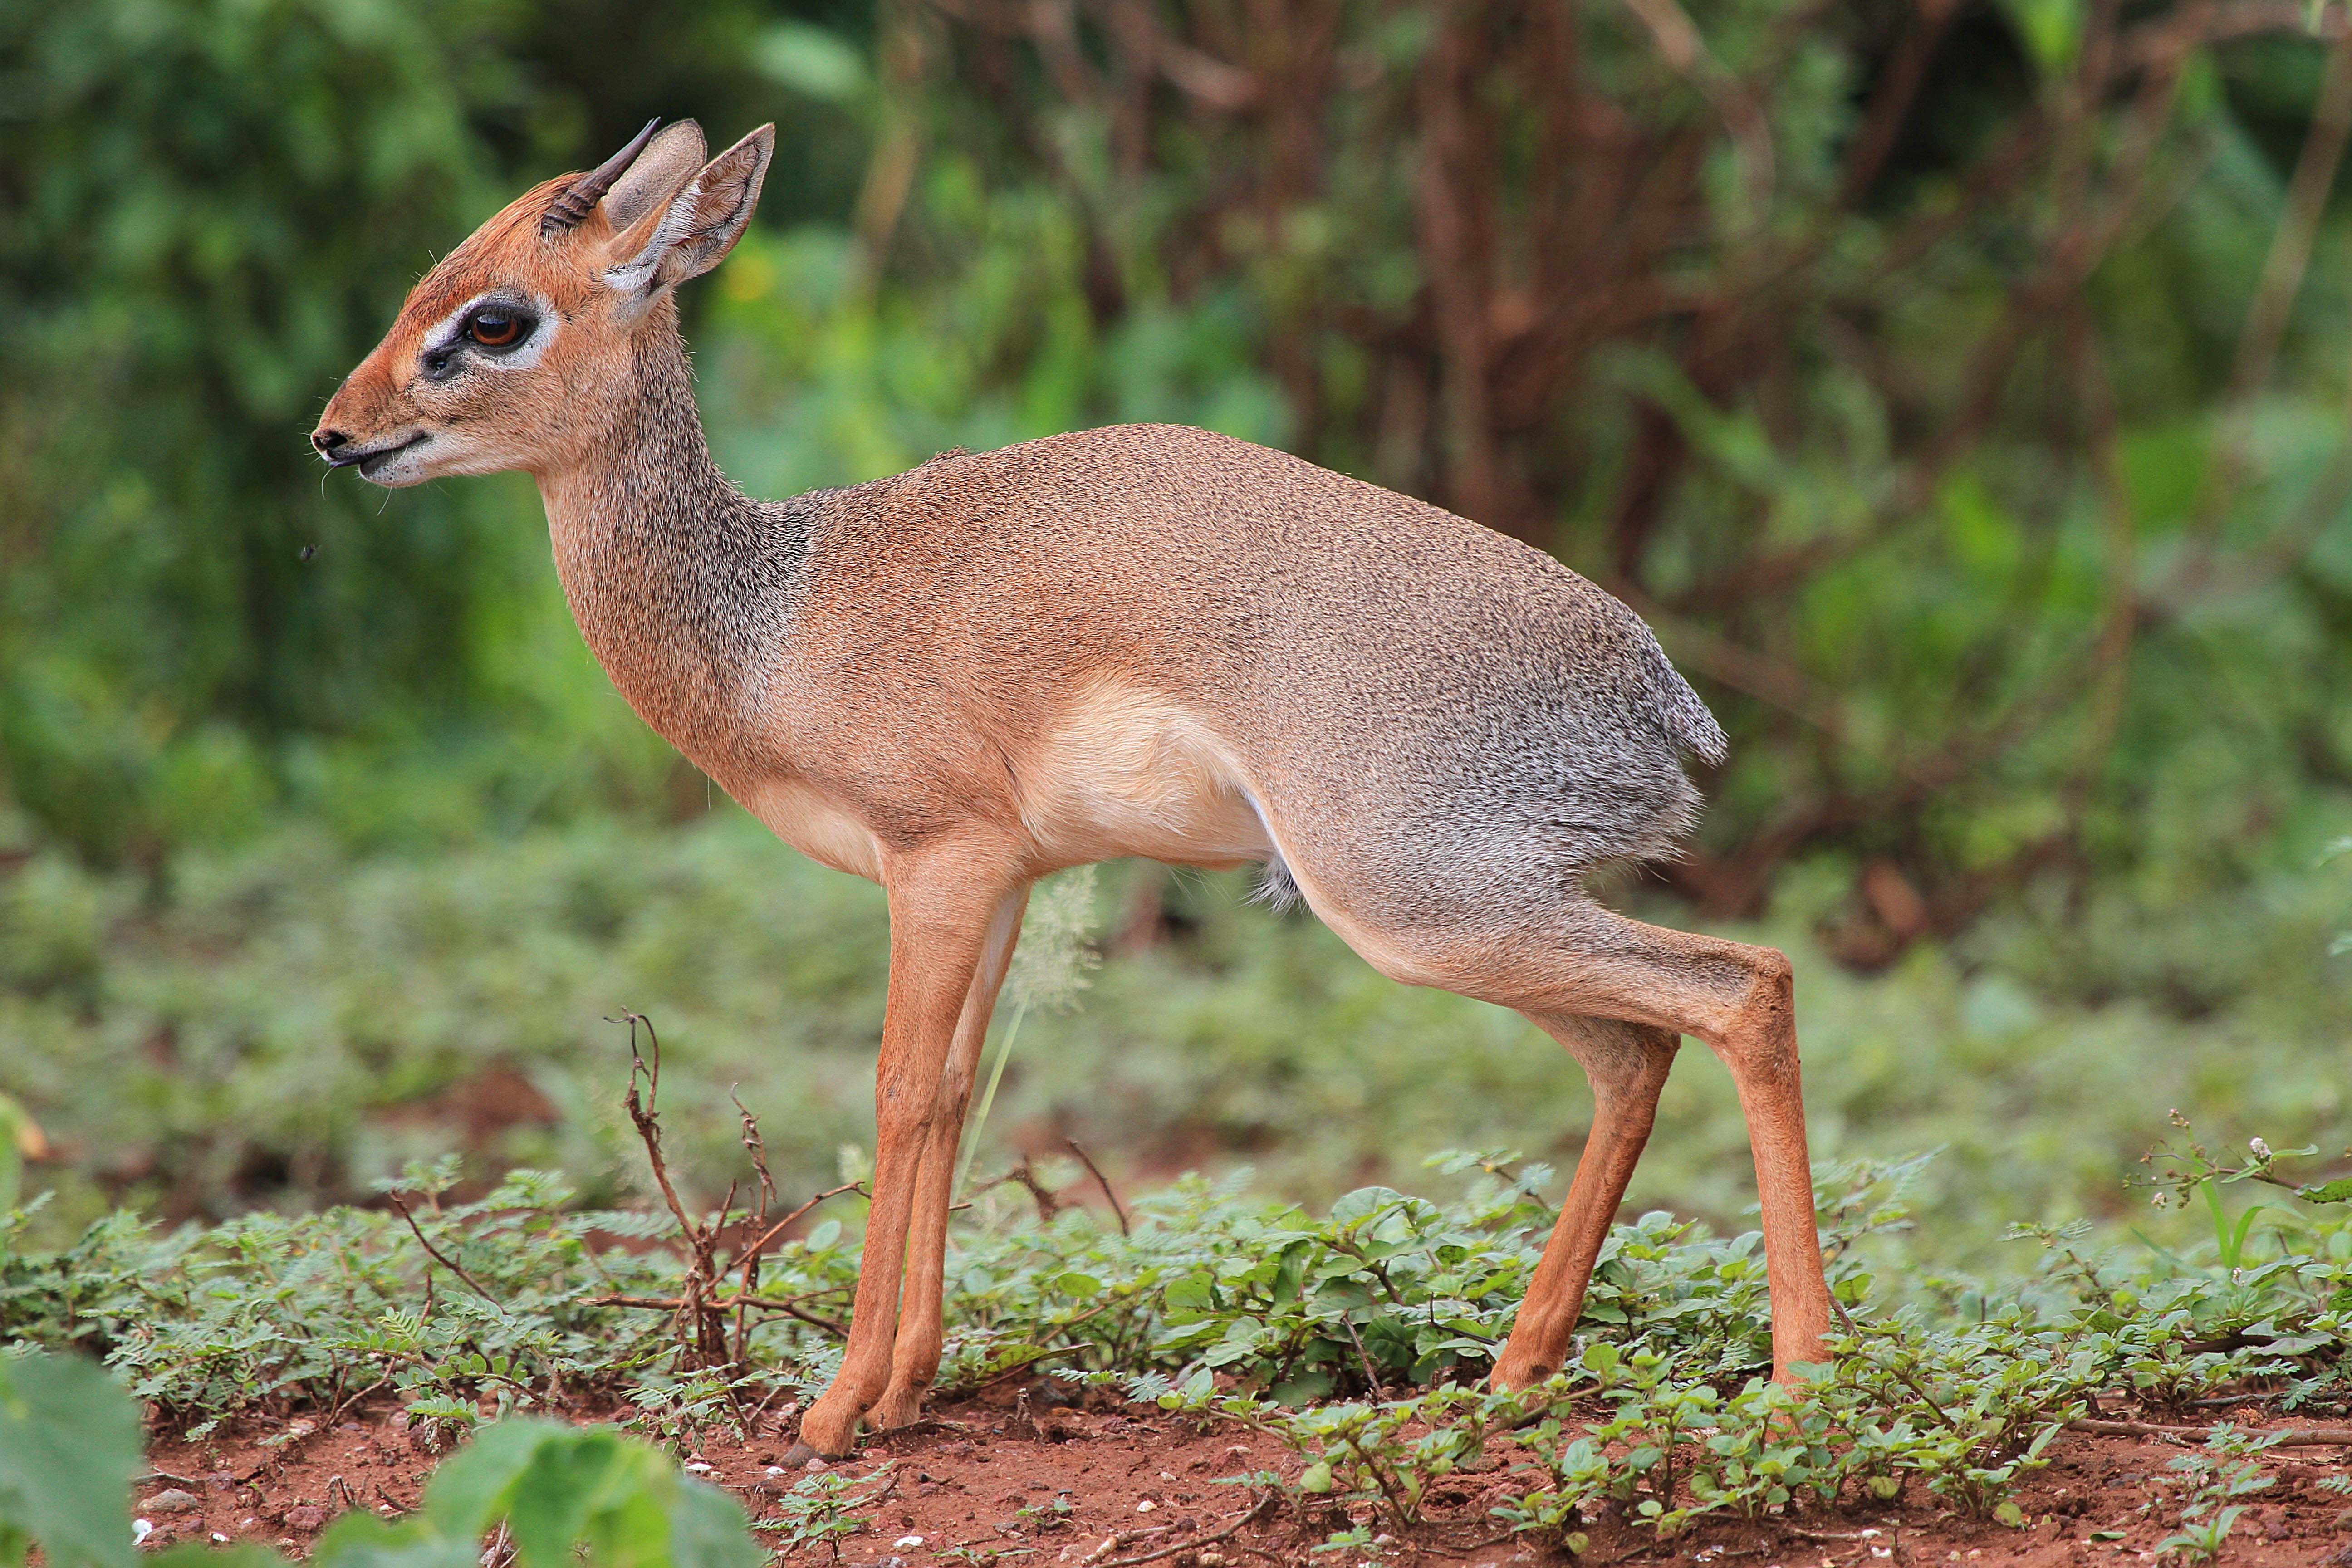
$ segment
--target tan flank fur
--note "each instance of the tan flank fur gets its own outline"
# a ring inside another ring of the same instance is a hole
[[[878,880],[889,897],[891,963],[877,1075],[875,1192],[845,1361],[801,1429],[816,1454],[847,1454],[862,1421],[882,1428],[915,1420],[940,1358],[941,1264],[954,1160],[982,1043],[1033,882],[1062,868],[1125,855],[1213,867],[1263,862],[1276,897],[1298,897],[1383,973],[1517,1008],[1560,1041],[1591,1077],[1597,1113],[1571,1191],[1492,1379],[1515,1388],[1557,1369],[1682,1036],[1701,1039],[1732,1072],[1750,1131],[1768,1247],[1776,1377],[1820,1358],[1829,1310],[1810,1189],[1789,963],[1780,952],[1645,925],[1607,911],[1583,890],[1596,866],[1670,853],[1697,808],[1682,756],[1721,757],[1724,735],[1632,611],[1541,552],[1432,507],[1249,444],[1183,427],[1119,426],[935,459],[898,477],[772,503],[742,497],[711,461],[693,399],[672,292],[720,261],[749,223],[774,144],[767,126],[708,162],[699,129],[687,121],[639,138],[599,170],[541,184],[488,222],[416,286],[390,332],[335,394],[312,439],[323,458],[383,485],[520,468],[539,481],[562,586],[584,637],[635,711],[782,837],[824,864]]]

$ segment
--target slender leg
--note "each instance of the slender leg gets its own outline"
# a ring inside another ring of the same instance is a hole
[[[883,1393],[888,1380],[916,1185],[953,1037],[998,909],[1020,880],[1015,856],[1002,846],[967,842],[901,852],[885,868],[891,913],[890,973],[877,1079],[877,1139],[875,1180],[848,1344],[836,1378],[802,1419],[801,1442],[818,1455],[839,1458],[851,1452],[861,1416]]]
[[[1559,998],[1553,1011],[1616,1018],[1700,1038],[1730,1070],[1747,1123],[1758,1177],[1773,1316],[1774,1379],[1797,1382],[1796,1365],[1821,1362],[1831,1313],[1812,1198],[1794,1023],[1791,965],[1780,952],[1643,924],[1591,906],[1580,910],[1538,988]]]
[[[1758,949],[1778,963],[1760,964],[1752,987],[1727,1026],[1701,1037],[1730,1069],[1748,1129],[1759,1184],[1773,1319],[1774,1377],[1781,1383],[1796,1382],[1795,1365],[1822,1363],[1831,1311],[1811,1179],[1793,1007],[1792,975],[1785,956]]]
[[[1569,1193],[1491,1381],[1499,1390],[1527,1387],[1559,1368],[1579,1318],[1593,1267],[1652,1127],[1658,1099],[1679,1045],[1678,1036],[1661,1028],[1591,1018],[1538,1017],[1534,1020],[1565,1046],[1588,1072],[1595,1096],[1595,1119]]]
[[[1027,892],[1024,889],[1009,895],[999,906],[958,1024],[934,1117],[923,1151],[911,1227],[906,1275],[888,1386],[867,1415],[869,1425],[880,1431],[915,1421],[939,1367],[943,1336],[943,1269],[948,1222],[961,1135],[996,997],[1016,943]]]
[[[1703,1040],[1731,1072],[1748,1125],[1759,1189],[1773,1317],[1774,1377],[1793,1383],[1798,1364],[1822,1362],[1831,1309],[1812,1202],[1789,961],[1777,951],[1643,924],[1591,904],[1571,904],[1540,927],[1467,930],[1444,934],[1378,925],[1352,916],[1326,890],[1316,900],[1317,911],[1375,966],[1407,983],[1433,984],[1518,1009],[1538,1019],[1606,1019]],[[1531,1289],[1545,1293],[1525,1331],[1565,1340],[1570,1326],[1554,1321],[1553,1296],[1580,1304],[1591,1254],[1568,1250],[1558,1232]],[[1592,1208],[1585,1208],[1585,1165],[1581,1162],[1570,1204],[1584,1226],[1596,1225],[1601,1178],[1639,1153],[1640,1142],[1608,1113],[1611,1151],[1594,1166]],[[1515,1334],[1496,1373],[1500,1382],[1536,1374],[1536,1341]]]

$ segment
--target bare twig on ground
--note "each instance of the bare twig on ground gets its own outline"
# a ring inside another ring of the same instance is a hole
[[[1128,1214],[1108,1179],[1088,1152],[1074,1140],[1065,1138],[1066,1146],[1080,1159],[1099,1186],[1117,1217],[1122,1236],[1131,1236],[1131,1230]]]
[[[627,1024],[632,1064],[624,1105],[646,1152],[655,1181],[679,1229],[688,1251],[687,1267],[674,1318],[678,1362],[683,1368],[716,1371],[744,1366],[751,1309],[778,1310],[846,1337],[846,1330],[784,1303],[760,1303],[751,1295],[757,1283],[759,1247],[778,1227],[764,1223],[775,1192],[755,1118],[736,1100],[742,1120],[742,1140],[758,1175],[760,1194],[746,1223],[763,1231],[761,1243],[739,1249],[729,1266],[722,1268],[717,1254],[730,1225],[738,1186],[731,1181],[717,1213],[700,1223],[689,1215],[671,1179],[662,1150],[657,1105],[661,1061],[659,1038],[648,1016],[626,1010],[610,1021]],[[752,1419],[731,1377],[721,1388],[735,1423],[747,1438],[751,1435]],[[740,1272],[740,1286],[733,1298],[722,1303],[718,1292],[721,1274]],[[639,1306],[643,1300],[614,1298],[605,1304]],[[641,1054],[636,1037],[642,1025],[648,1048]],[[731,1330],[725,1312],[728,1306],[735,1308]]]
[[[1451,1546],[1429,1544],[1419,1545],[1416,1550],[1433,1555],[1457,1558],[1466,1556],[1512,1540],[1518,1532],[1515,1531],[1507,1531],[1497,1534]]]
[[[1115,1551],[1120,1546],[1142,1536],[1142,1531],[1115,1533],[1080,1562],[1080,1568],[1132,1568],[1186,1552],[1192,1552],[1224,1542],[1255,1521],[1276,1500],[1277,1493],[1265,1493],[1222,1531],[1204,1536],[1188,1536],[1184,1540],[1151,1552],[1127,1558],[1104,1559],[1105,1548]]]
[[[2096,1435],[2205,1441],[2210,1435],[2210,1428],[2166,1426],[2141,1422],[2083,1418],[2066,1423],[2065,1430]],[[2288,1428],[2282,1432],[2258,1434],[2271,1438],[2273,1447],[2313,1447],[2352,1446],[2352,1426]]]

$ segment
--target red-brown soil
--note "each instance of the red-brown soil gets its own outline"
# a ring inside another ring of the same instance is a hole
[[[1133,1405],[1032,1415],[1027,1401],[951,1405],[919,1427],[875,1439],[838,1470],[861,1480],[860,1530],[840,1542],[840,1562],[854,1568],[943,1568],[1003,1553],[1018,1568],[1110,1568],[1155,1553],[1176,1568],[1226,1568],[1247,1560],[1319,1568],[1358,1568],[1366,1552],[1309,1552],[1346,1520],[1336,1507],[1300,1510],[1276,1501],[1224,1541],[1207,1542],[1250,1510],[1254,1494],[1217,1479],[1269,1468],[1295,1478],[1299,1464],[1280,1443],[1231,1427],[1208,1430]],[[1583,1563],[1754,1563],[1761,1568],[1874,1568],[1877,1563],[2140,1564],[2177,1526],[2183,1487],[2167,1465],[2186,1448],[2167,1439],[2065,1434],[2016,1498],[2030,1522],[2019,1530],[1958,1517],[1915,1485],[1895,1503],[1760,1521],[1704,1521],[1671,1542],[1605,1519],[1591,1527]],[[389,1515],[414,1507],[435,1462],[393,1410],[367,1412],[326,1429],[251,1423],[198,1443],[159,1438],[151,1453],[154,1475],[136,1493],[150,1549],[176,1540],[257,1541],[301,1556],[326,1520],[354,1505]],[[2342,1448],[2274,1449],[2265,1466],[2276,1484],[2252,1497],[2219,1562],[2248,1568],[2351,1562],[2352,1500],[2314,1484],[2348,1472]],[[1573,1561],[1557,1545],[1505,1536],[1487,1510],[1509,1492],[1516,1448],[1497,1440],[1476,1468],[1436,1484],[1423,1522],[1376,1548],[1381,1562],[1423,1567],[1511,1568]],[[774,1468],[791,1442],[790,1421],[750,1442],[715,1435],[688,1463],[740,1498],[754,1521],[773,1514],[771,1500],[799,1478]],[[813,1544],[787,1563],[831,1568],[829,1549]]]

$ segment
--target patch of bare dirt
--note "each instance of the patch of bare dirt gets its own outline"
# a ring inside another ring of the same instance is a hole
[[[1310,1551],[1350,1521],[1336,1507],[1297,1509],[1219,1479],[1270,1469],[1295,1479],[1298,1461],[1273,1439],[1228,1428],[1204,1431],[1145,1405],[1040,1411],[1017,1395],[1005,1402],[952,1405],[917,1427],[875,1438],[836,1470],[857,1480],[859,1530],[840,1542],[839,1562],[850,1568],[971,1568],[992,1554],[1022,1568],[1109,1568],[1151,1560],[1184,1568],[1228,1568],[1251,1560],[1304,1568],[1357,1568],[1366,1554]],[[1381,1561],[1416,1567],[1521,1568],[1532,1563],[1755,1563],[1760,1568],[1876,1568],[1876,1564],[2141,1564],[2178,1526],[2183,1487],[2167,1465],[2186,1448],[2164,1438],[2065,1433],[2016,1498],[2029,1522],[2021,1530],[1959,1517],[1915,1485],[1893,1503],[1757,1521],[1706,1521],[1666,1542],[1612,1519],[1594,1523],[1581,1560],[1554,1544],[1506,1536],[1488,1510],[1525,1484],[1510,1471],[1527,1457],[1506,1439],[1432,1490],[1426,1521],[1377,1547]],[[302,1556],[322,1526],[347,1507],[394,1515],[414,1507],[436,1459],[394,1410],[376,1410],[319,1430],[303,1422],[246,1426],[196,1443],[159,1437],[137,1499],[150,1549],[181,1540],[255,1541]],[[2218,1562],[2235,1568],[2327,1564],[2352,1548],[2352,1500],[2315,1484],[2347,1473],[2344,1448],[2274,1450],[2265,1466],[2276,1484],[2252,1498]],[[756,1521],[800,1478],[777,1468],[792,1439],[789,1417],[752,1440],[716,1436],[688,1461],[705,1479],[735,1492]],[[828,1548],[809,1545],[787,1567],[833,1568]]]

